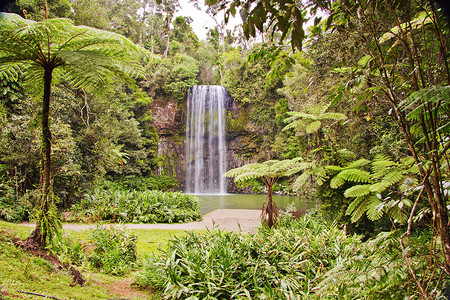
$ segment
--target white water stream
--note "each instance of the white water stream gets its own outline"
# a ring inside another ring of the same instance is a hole
[[[227,170],[226,156],[225,123],[225,97],[226,91],[225,87],[219,86],[193,86],[188,97],[187,108],[186,139],[186,177],[185,179],[186,193],[195,194],[226,194],[226,179],[222,176]]]

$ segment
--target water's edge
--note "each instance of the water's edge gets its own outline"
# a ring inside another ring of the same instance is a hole
[[[195,196],[199,198],[201,211],[201,214],[204,215],[216,209],[252,209],[261,210],[263,204],[266,200],[267,195],[259,194],[195,194]],[[311,201],[305,201],[296,196],[287,196],[273,195],[273,199],[279,209],[285,209],[291,202],[297,210],[302,210],[312,208],[316,205]]]

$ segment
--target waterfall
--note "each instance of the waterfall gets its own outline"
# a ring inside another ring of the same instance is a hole
[[[186,155],[185,159],[186,167],[186,176],[185,184],[187,193],[202,194],[222,194],[226,193],[226,180],[222,175],[227,171],[226,158],[225,124],[226,100],[227,91],[225,87],[219,86],[193,86],[188,96],[187,109],[186,134]]]

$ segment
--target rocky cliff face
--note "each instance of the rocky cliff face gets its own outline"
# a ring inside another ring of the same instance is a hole
[[[184,190],[185,172],[185,157],[186,101],[179,103],[172,99],[159,99],[152,104],[151,109],[155,120],[154,124],[157,129],[159,136],[158,153],[161,158],[159,173],[176,177],[182,184],[181,189]],[[228,92],[227,92],[225,103],[227,114],[226,120],[227,138],[227,170],[235,168],[251,162],[255,162],[255,155],[258,151],[258,137],[250,124],[246,120],[246,112],[239,109]],[[227,185],[227,190],[229,193],[246,191],[236,187],[232,180],[228,180]]]

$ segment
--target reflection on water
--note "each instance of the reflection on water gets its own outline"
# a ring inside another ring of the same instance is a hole
[[[201,214],[205,214],[217,209],[261,209],[263,204],[266,200],[266,195],[233,194],[232,194],[196,194],[194,195],[200,199]],[[274,195],[273,199],[279,209],[284,209],[291,203],[293,203],[297,209],[305,209],[314,207],[314,202],[301,200],[298,196],[284,196]]]

